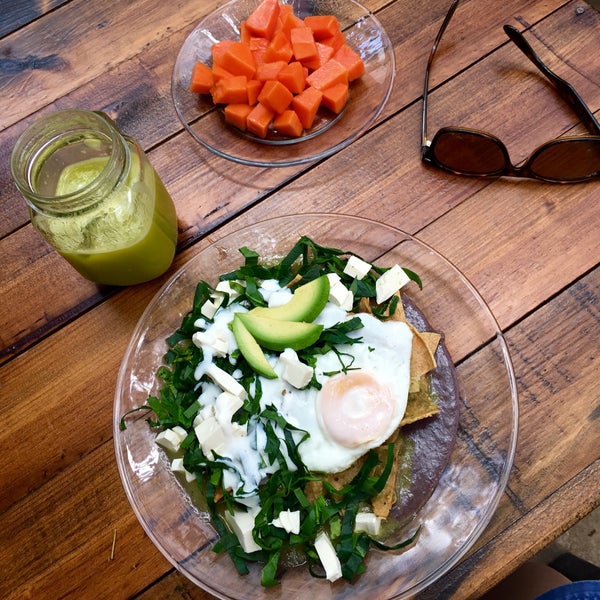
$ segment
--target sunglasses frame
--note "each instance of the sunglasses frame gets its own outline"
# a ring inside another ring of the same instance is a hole
[[[593,174],[579,179],[554,179],[541,176],[532,171],[531,166],[539,154],[553,145],[577,141],[591,141],[600,143],[600,124],[573,86],[553,72],[536,53],[519,30],[510,25],[504,25],[503,29],[509,38],[553,85],[560,95],[573,110],[593,136],[568,136],[557,138],[539,146],[521,167],[512,164],[506,147],[500,139],[489,133],[475,129],[456,127],[442,127],[430,142],[427,138],[427,115],[430,71],[441,39],[458,5],[459,0],[453,0],[435,39],[430,53],[425,73],[423,96],[421,142],[422,160],[435,167],[457,174],[484,177],[498,177],[502,175],[537,179],[550,182],[580,182],[589,180],[600,176],[600,170]],[[437,160],[434,150],[438,139],[446,133],[467,133],[492,140],[502,152],[505,162],[504,168],[488,173],[471,173],[450,168]]]

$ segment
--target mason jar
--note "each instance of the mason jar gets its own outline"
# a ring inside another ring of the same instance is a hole
[[[81,110],[61,110],[42,117],[26,129],[17,141],[11,156],[11,172],[16,185],[28,204],[31,221],[36,230],[83,276],[96,283],[123,286],[148,281],[164,273],[172,263],[177,242],[177,221],[174,205],[162,182],[139,145],[132,139],[121,134],[111,119],[103,113]]]

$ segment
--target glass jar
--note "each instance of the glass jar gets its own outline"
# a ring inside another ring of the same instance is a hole
[[[172,263],[177,242],[177,220],[173,202],[157,174],[140,147],[134,140],[121,134],[111,119],[103,113],[80,110],[61,110],[40,118],[24,131],[14,147],[11,158],[11,172],[16,185],[28,204],[31,221],[37,231],[82,275],[93,282],[119,286],[135,284],[150,280],[164,273]]]

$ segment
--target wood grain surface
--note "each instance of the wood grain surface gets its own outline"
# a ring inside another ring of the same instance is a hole
[[[112,438],[113,398],[119,366],[134,328],[145,307],[168,277],[212,240],[267,217],[302,212],[334,212],[369,217],[420,236],[456,264],[488,302],[507,338],[517,376],[520,408],[519,443],[509,484],[492,521],[464,561],[417,597],[464,599],[477,597],[600,503],[600,265],[600,181],[563,186],[524,180],[481,180],[453,176],[424,166],[419,158],[422,80],[430,47],[449,1],[377,0],[363,3],[383,22],[394,46],[397,70],[390,101],[370,131],[343,151],[315,164],[275,169],[247,167],[218,158],[192,140],[177,119],[170,96],[171,72],[180,45],[199,19],[220,3],[215,0],[195,2],[71,0],[23,3],[0,0],[0,408],[3,424],[0,434],[0,598],[208,599],[212,597],[176,572],[143,532],[126,498],[117,471]],[[178,254],[169,272],[153,282],[122,289],[98,286],[83,279],[33,231],[25,204],[12,184],[8,158],[19,133],[38,116],[67,106],[103,110],[144,147],[176,203],[179,229]],[[600,112],[600,13],[584,2],[558,0],[464,0],[448,28],[431,75],[429,134],[446,125],[463,125],[491,131],[504,141],[515,164],[525,159],[537,145],[561,135],[583,133],[574,114],[502,32],[504,22],[518,27],[550,67],[573,84],[597,117]]]

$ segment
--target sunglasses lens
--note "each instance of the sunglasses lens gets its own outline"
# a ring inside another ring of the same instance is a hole
[[[440,130],[433,140],[431,150],[438,164],[454,172],[469,175],[499,175],[506,169],[508,161],[505,151],[500,141],[488,135],[474,131],[448,130]]]
[[[549,143],[538,149],[529,161],[529,167],[532,173],[547,180],[564,182],[585,180],[600,173],[600,138],[582,138],[578,139],[560,139]]]

